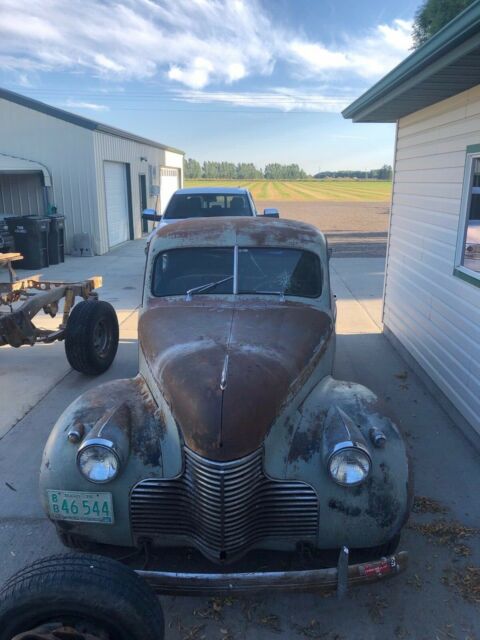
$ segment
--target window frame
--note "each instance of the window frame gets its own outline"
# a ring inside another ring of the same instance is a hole
[[[240,217],[254,217],[256,214],[256,210],[253,203],[249,197],[248,192],[244,193],[235,193],[225,192],[213,193],[201,191],[203,192],[185,194],[183,193],[173,195],[168,204],[163,215],[164,220],[176,220],[197,219],[215,217],[228,217],[228,215],[214,216],[207,215],[201,216],[196,216],[177,218],[168,216],[170,204],[174,204],[175,198],[201,197],[204,204],[207,199],[207,196],[215,196],[215,198],[224,198],[224,210],[227,211],[227,198],[240,197],[244,199],[246,207],[249,209],[249,214]],[[201,207],[206,213],[211,207]]]
[[[455,262],[453,274],[463,280],[480,288],[480,273],[468,268],[463,264],[465,251],[465,243],[467,231],[467,224],[469,219],[473,180],[474,176],[473,171],[474,160],[480,161],[480,144],[476,144],[467,146],[464,173],[464,177],[462,187],[462,194],[460,210],[459,223],[457,231],[457,239],[455,257]]]
[[[243,296],[268,295],[275,297],[274,293],[270,294],[250,292],[240,293],[238,289],[239,253],[241,249],[263,249],[286,250],[297,250],[312,254],[316,258],[319,267],[320,287],[320,293],[315,296],[302,296],[289,294],[285,294],[285,298],[292,298],[298,300],[320,300],[323,296],[325,289],[325,272],[321,258],[318,253],[309,249],[304,249],[299,247],[279,246],[274,245],[270,246],[240,245],[236,244],[234,245],[221,245],[217,246],[209,245],[197,245],[178,247],[172,247],[158,252],[155,256],[151,267],[150,288],[150,294],[153,298],[160,299],[180,297],[185,297],[185,293],[180,294],[158,295],[155,292],[155,283],[156,265],[162,255],[171,251],[182,251],[192,249],[219,249],[217,248],[231,249],[233,254],[233,272],[232,293],[220,293],[210,292],[200,295]]]

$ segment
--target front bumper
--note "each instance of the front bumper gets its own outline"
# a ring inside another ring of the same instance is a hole
[[[397,575],[406,569],[409,555],[405,551],[371,562],[348,565],[348,549],[344,548],[340,553],[338,564],[336,568],[295,571],[235,573],[185,573],[137,570],[136,574],[145,579],[156,592],[168,595],[222,595],[261,591],[265,589],[283,591],[337,591],[339,596],[345,595],[348,587],[366,583],[370,583]]]

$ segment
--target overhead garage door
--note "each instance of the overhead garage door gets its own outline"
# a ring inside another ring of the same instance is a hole
[[[126,164],[114,162],[104,162],[105,193],[106,197],[106,210],[109,246],[112,247],[128,240],[130,236],[129,229],[129,209],[128,202]]]
[[[166,167],[161,167],[160,174],[160,190],[161,212],[164,213],[166,207],[172,195],[180,187],[180,174],[179,169]]]

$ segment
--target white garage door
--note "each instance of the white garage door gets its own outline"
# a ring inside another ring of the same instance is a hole
[[[180,176],[179,169],[165,167],[161,167],[160,172],[161,213],[163,214],[168,203],[172,195],[180,187]]]
[[[108,239],[110,247],[117,245],[128,240],[130,236],[129,229],[129,213],[127,189],[126,165],[124,163],[110,162],[104,162],[104,169]]]

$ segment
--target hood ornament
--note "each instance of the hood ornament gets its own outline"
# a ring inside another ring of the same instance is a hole
[[[228,370],[229,356],[230,355],[226,354],[224,361],[221,377],[220,386],[220,388],[223,392],[226,388],[227,384]]]

